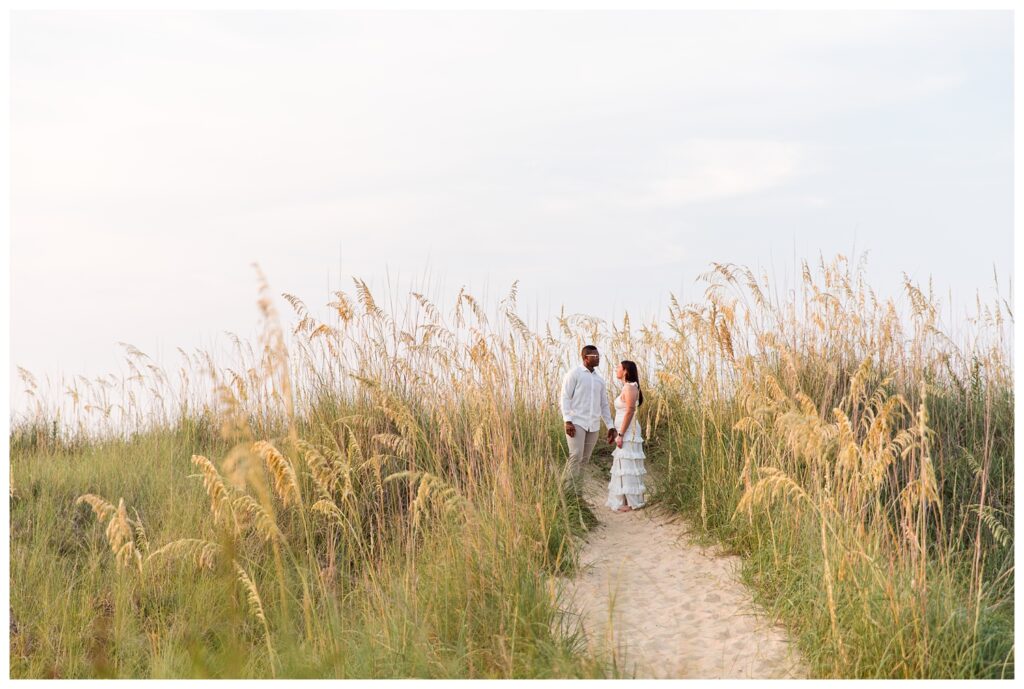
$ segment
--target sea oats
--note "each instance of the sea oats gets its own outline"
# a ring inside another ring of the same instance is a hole
[[[264,441],[258,441],[253,446],[253,451],[264,459],[268,472],[273,479],[274,490],[285,506],[294,505],[301,505],[302,501],[298,480],[294,468],[289,460],[282,455],[273,445]]]
[[[242,522],[249,526],[253,526],[263,540],[282,539],[283,535],[279,529],[273,517],[255,498],[247,494],[241,494],[232,499],[232,507]]]
[[[75,500],[75,504],[85,503],[91,507],[98,520],[103,522],[110,518],[118,509],[101,497],[93,494],[85,494],[80,496]]]
[[[210,460],[201,455],[193,455],[191,460],[200,470],[203,477],[204,487],[210,499],[212,517],[216,524],[226,525],[234,523],[234,516],[231,510],[230,494],[219,473]]]
[[[146,559],[147,564],[151,561],[163,559],[168,559],[189,562],[199,569],[214,570],[217,560],[223,551],[219,544],[204,539],[190,538],[182,538],[170,542],[150,553]]]

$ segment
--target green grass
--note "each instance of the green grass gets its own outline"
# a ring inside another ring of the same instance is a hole
[[[682,306],[672,297],[668,318],[635,328],[575,314],[531,330],[515,312],[515,285],[492,315],[463,290],[447,312],[418,293],[386,312],[359,280],[353,297],[337,292],[331,323],[317,323],[298,299],[288,296],[300,319],[287,339],[263,285],[264,333],[256,349],[239,343],[229,369],[196,352],[177,372],[167,373],[131,349],[121,406],[112,406],[110,384],[73,379],[65,391],[75,403],[63,412],[25,375],[36,411],[11,425],[11,673],[13,677],[608,677],[617,673],[607,659],[587,655],[577,628],[565,628],[556,581],[577,571],[580,539],[597,521],[583,500],[560,486],[566,450],[557,404],[560,377],[586,342],[607,352],[605,378],[619,357],[639,363],[646,401],[640,413],[657,502],[689,516],[702,534],[744,557],[743,575],[762,604],[789,628],[815,677],[1014,677],[1014,405],[1008,329],[1012,319],[997,302],[957,344],[942,332],[933,297],[907,281],[905,303],[880,299],[863,281],[863,271],[840,256],[782,295],[747,268],[714,264],[703,302]],[[599,442],[593,460],[608,479],[611,447]],[[142,403],[151,388],[168,392],[156,409]],[[74,501],[85,492],[103,496],[95,511]],[[175,400],[165,381],[188,381]],[[190,461],[195,453],[210,458],[213,469]]]
[[[935,458],[942,496],[943,531],[937,518],[931,522],[933,544],[929,551],[923,615],[915,613],[922,605],[912,570],[878,552],[868,560],[852,554],[864,546],[853,531],[830,535],[829,565],[836,582],[835,610],[839,644],[834,643],[822,572],[825,565],[817,519],[809,512],[797,518],[789,505],[777,504],[756,513],[752,521],[735,511],[743,493],[743,453],[741,436],[729,430],[740,415],[678,405],[665,431],[674,461],[659,482],[658,501],[689,517],[705,535],[743,556],[742,576],[755,593],[756,600],[789,629],[814,676],[876,678],[1013,678],[1014,665],[1012,540],[1002,543],[982,525],[982,572],[972,572],[975,516],[959,538],[956,531],[967,515],[964,505],[978,501],[977,482],[963,479],[978,472],[968,465],[955,424],[934,417],[937,447]],[[1013,449],[996,441],[993,465],[1002,467],[1004,479],[991,482],[989,497],[1012,512],[1012,472],[999,452]],[[1013,426],[1006,407],[996,410],[1002,424]],[[938,398],[948,405],[951,395]]]
[[[90,491],[116,502],[121,497],[145,526],[151,550],[184,536],[214,539],[224,536],[211,527],[209,500],[189,458],[194,452],[217,456],[224,448],[190,445],[174,431],[81,447],[73,451],[39,451],[17,445],[12,456],[13,473],[11,569],[11,672],[13,677],[571,677],[601,677],[608,673],[599,660],[584,655],[579,635],[559,633],[559,602],[552,594],[552,575],[571,573],[579,540],[594,519],[585,505],[563,495],[556,482],[538,468],[558,457],[540,456],[511,481],[514,495],[497,498],[482,494],[455,519],[432,513],[414,532],[399,507],[362,535],[367,541],[350,545],[349,563],[337,547],[338,573],[321,592],[315,574],[324,566],[329,536],[313,534],[306,549],[301,526],[282,509],[278,520],[288,539],[284,569],[279,573],[267,546],[249,537],[234,542],[264,601],[274,656],[266,651],[261,625],[252,615],[230,567],[200,570],[190,562],[147,563],[142,576],[130,569],[119,570],[99,524],[88,506],[73,504],[77,496]],[[355,477],[360,499],[370,502],[375,485],[368,474]],[[387,497],[402,505],[402,490]],[[490,484],[495,477],[477,477]]]

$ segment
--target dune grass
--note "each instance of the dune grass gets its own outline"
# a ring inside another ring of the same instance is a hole
[[[744,555],[746,577],[760,598],[791,630],[815,676],[886,678],[997,678],[1014,676],[1013,597],[1013,391],[1005,313],[981,308],[972,339],[957,345],[939,329],[937,301],[908,281],[904,303],[878,300],[863,280],[863,271],[840,259],[820,266],[816,278],[805,264],[802,289],[785,300],[772,300],[770,284],[741,268],[720,265],[707,276],[709,301],[703,309],[677,309],[672,316],[678,335],[664,345],[669,444],[674,461],[659,494],[664,502],[692,516],[705,532]],[[902,304],[910,318],[896,317]]]
[[[417,292],[384,308],[358,279],[352,295],[336,292],[330,322],[320,322],[291,294],[295,325],[286,333],[264,282],[259,300],[266,328],[258,344],[236,341],[231,362],[218,363],[207,352],[183,353],[181,369],[170,373],[128,346],[127,376],[69,380],[53,399],[22,374],[35,407],[13,424],[11,439],[11,672],[14,677],[604,677],[616,674],[609,660],[588,655],[572,617],[562,616],[558,580],[575,569],[580,537],[596,521],[580,497],[562,490],[565,447],[557,405],[559,378],[586,342],[600,346],[607,370],[623,357],[640,363],[646,401],[641,420],[658,465],[659,499],[744,556],[745,576],[760,600],[790,628],[815,677],[1013,677],[1013,395],[1006,317],[998,306],[956,345],[941,331],[934,300],[908,281],[903,301],[878,300],[856,269],[840,258],[805,274],[801,292],[779,302],[765,280],[734,266],[715,266],[703,303],[672,306],[668,319],[635,326],[564,313],[551,326],[529,325],[516,313],[516,286],[489,311],[465,291],[445,310]]]
[[[50,421],[21,424],[12,435],[12,677],[601,677],[612,671],[600,660],[586,656],[571,618],[562,618],[555,576],[572,573],[579,539],[593,518],[584,504],[560,488],[564,457],[556,408],[520,404],[511,410],[506,390],[524,381],[522,373],[482,354],[480,340],[458,349],[422,353],[415,380],[401,373],[379,335],[390,323],[365,291],[362,316],[350,312],[330,338],[339,356],[329,371],[300,347],[290,353],[269,299],[262,301],[268,327],[254,360],[240,362],[245,379],[229,370],[214,371],[217,400],[182,414],[169,428],[152,421],[105,440],[64,437]],[[458,388],[446,387],[435,376],[461,366]]]

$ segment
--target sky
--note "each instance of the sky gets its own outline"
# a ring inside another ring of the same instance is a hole
[[[880,294],[897,294],[904,274],[933,284],[956,311],[993,292],[993,270],[1007,293],[1013,266],[1013,21],[1011,12],[669,12],[108,12],[14,12],[11,21],[11,402],[17,408],[19,365],[41,378],[118,371],[125,341],[170,364],[177,348],[209,347],[229,331],[248,336],[258,324],[256,261],[275,291],[296,294],[321,314],[333,288],[350,291],[356,275],[381,294],[427,284],[442,303],[462,286],[495,301],[517,279],[524,312],[543,319],[561,308],[608,318],[659,313],[672,293],[687,301],[701,298],[696,278],[714,261],[744,264],[793,283],[796,259],[867,252],[870,282]]]

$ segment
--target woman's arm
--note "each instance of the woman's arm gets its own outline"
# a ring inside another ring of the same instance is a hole
[[[618,431],[618,438],[621,442],[621,439],[629,428],[636,411],[636,405],[638,397],[638,390],[633,386],[627,385],[623,390],[622,396],[625,404],[625,411],[622,426]]]

